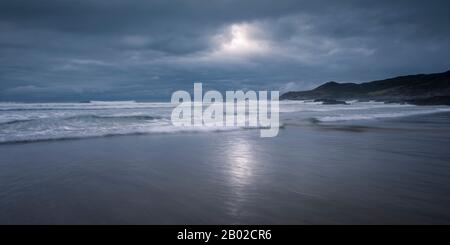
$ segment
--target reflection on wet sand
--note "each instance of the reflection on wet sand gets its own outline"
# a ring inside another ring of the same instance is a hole
[[[255,169],[257,164],[252,147],[253,147],[251,143],[247,141],[245,137],[239,137],[232,141],[228,142],[225,153],[226,161],[228,165],[226,169],[229,181],[229,185],[233,194],[229,204],[231,208],[230,209],[232,215],[238,215],[242,204],[245,200],[247,195],[246,191],[249,186],[253,184],[255,176]]]

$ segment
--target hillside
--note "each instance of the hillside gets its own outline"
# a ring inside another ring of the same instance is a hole
[[[328,82],[312,90],[296,92],[288,92],[280,96],[280,99],[285,100],[360,100],[364,101],[371,100],[390,102],[403,102],[424,105],[450,105],[450,71],[442,73],[410,75],[363,83],[346,83]]]

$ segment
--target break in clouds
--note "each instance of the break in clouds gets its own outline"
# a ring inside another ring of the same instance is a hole
[[[432,5],[424,1],[300,1],[296,0],[278,1],[257,0],[251,1],[226,0],[212,1],[122,1],[114,0],[78,1],[60,0],[48,1],[5,0],[0,2],[0,101],[22,101],[111,99],[170,100],[170,94],[176,90],[192,88],[192,84],[197,81],[203,82],[206,89],[228,90],[235,89],[266,89],[282,91],[308,89],[330,80],[345,82],[360,82],[406,74],[440,72],[450,69],[450,14],[450,3],[446,1],[433,1]]]

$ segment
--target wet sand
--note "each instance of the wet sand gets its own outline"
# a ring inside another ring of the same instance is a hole
[[[0,145],[0,224],[7,224],[450,224],[450,155],[448,149],[450,143],[449,114],[441,114],[349,125],[288,125],[281,130],[279,136],[274,138],[259,138],[259,130],[222,132],[139,135]]]

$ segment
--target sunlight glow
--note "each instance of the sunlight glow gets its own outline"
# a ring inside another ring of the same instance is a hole
[[[241,55],[260,54],[265,53],[268,49],[268,45],[265,41],[255,38],[254,34],[260,32],[257,28],[248,24],[232,24],[228,29],[228,33],[218,36],[217,38],[219,45],[219,52],[224,55]]]

